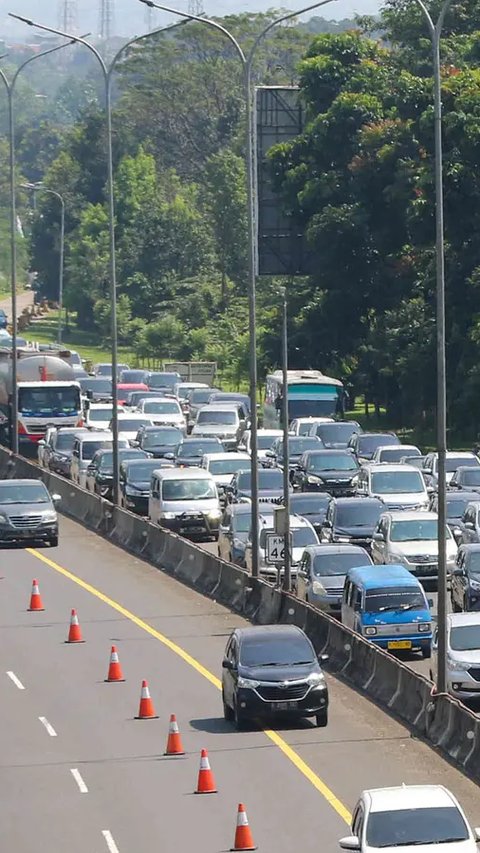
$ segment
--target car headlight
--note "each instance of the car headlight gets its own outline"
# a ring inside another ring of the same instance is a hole
[[[358,482],[358,475],[356,475],[352,478],[351,483],[352,486],[357,486]]]
[[[314,580],[312,584],[312,590],[315,595],[321,595],[326,594],[326,592],[325,588],[321,582],[317,580]]]
[[[377,628],[372,626],[369,626],[364,629],[364,634],[367,636],[372,636],[377,634]]]
[[[57,519],[57,514],[55,511],[51,510],[52,511],[47,511],[43,514],[42,519],[42,521],[47,522],[55,522]]]
[[[237,686],[240,688],[254,689],[258,687],[260,683],[259,681],[241,677],[238,677],[237,682]]]
[[[163,512],[162,514],[161,512],[161,517],[165,519],[174,519],[176,518],[176,514],[173,512]]]
[[[431,631],[431,623],[429,622],[420,622],[422,623],[418,623],[418,631],[426,633]]]
[[[309,685],[316,686],[325,683],[325,678],[323,673],[311,673],[306,680]]]
[[[320,479],[318,476],[314,476],[310,475],[308,476],[307,477],[307,482],[309,483],[316,484],[322,481]]]
[[[5,514],[1,513],[0,514],[0,523],[9,523],[9,519],[8,518]]]
[[[349,543],[351,538],[352,537],[341,536],[337,536],[336,538],[335,536],[335,541],[341,543]]]
[[[210,520],[218,520],[221,518],[222,514],[221,510],[217,509],[213,509],[208,512],[207,515]]]
[[[470,581],[470,585],[471,589],[476,590],[480,590],[480,582],[472,579]]]
[[[447,664],[450,669],[460,671],[468,671],[473,664],[470,662],[464,662],[453,659],[448,657],[447,660]]]

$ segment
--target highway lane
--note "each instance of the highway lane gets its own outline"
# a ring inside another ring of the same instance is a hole
[[[336,849],[337,838],[346,832],[345,820],[360,790],[367,786],[428,781],[444,782],[459,796],[474,824],[480,822],[478,788],[368,701],[331,678],[331,723],[327,729],[317,729],[309,723],[268,736],[260,731],[237,733],[222,719],[220,696],[216,682],[227,634],[242,619],[70,521],[62,520],[60,548],[29,552],[5,549],[1,554],[0,628],[2,644],[2,702],[0,713],[1,794],[10,819],[5,830],[5,848],[26,853],[47,845],[48,851],[109,850],[103,831],[110,831],[120,853],[148,851],[155,844],[168,853],[195,846],[197,851],[226,850],[232,844],[236,804],[245,800],[256,843],[264,850],[290,851],[294,845],[307,852],[317,850],[320,837],[323,849]],[[200,748],[208,748],[220,793],[208,797],[193,797]],[[162,759],[169,713],[176,712],[188,757],[177,761]],[[141,679],[148,677],[159,721],[136,722]],[[126,680],[125,684],[104,684],[111,642],[117,643]],[[65,645],[70,607],[77,607],[86,643],[78,646]],[[38,577],[46,609],[44,613],[26,613],[32,577]],[[89,792],[82,794],[70,771],[77,768]],[[44,715],[57,734],[52,738],[38,719]],[[201,672],[179,654],[190,655],[208,671]],[[12,672],[26,689],[20,690],[6,672]],[[93,591],[80,586],[79,582],[93,585]],[[100,600],[97,590],[111,600]]]

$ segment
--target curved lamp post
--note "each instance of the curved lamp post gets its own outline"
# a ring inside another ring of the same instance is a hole
[[[245,54],[238,41],[228,29],[212,19],[194,15],[150,0],[139,0],[147,6],[168,12],[189,20],[193,20],[217,30],[225,36],[233,45],[242,66],[246,107],[246,158],[248,215],[249,342],[251,427],[251,482],[252,528],[252,576],[259,577],[259,519],[258,474],[257,401],[256,305],[256,290],[257,256],[256,244],[257,228],[257,181],[255,167],[256,159],[255,144],[254,89],[252,81],[252,70],[258,46],[271,29],[283,22],[332,2],[334,0],[322,0],[294,12],[287,13],[268,24],[257,36],[249,52]],[[286,571],[284,577],[284,587],[290,589],[290,580]],[[288,523],[285,541],[288,549]]]
[[[17,68],[10,82],[4,71],[0,68],[0,78],[3,82],[7,95],[8,102],[9,136],[9,169],[10,203],[11,284],[12,322],[12,390],[11,413],[11,434],[10,438],[11,448],[14,453],[18,453],[19,448],[18,437],[18,391],[17,368],[17,293],[16,233],[17,225],[15,175],[15,132],[14,95],[19,75],[30,63],[64,48],[74,43],[71,37],[69,42],[48,49],[28,58]]]
[[[109,241],[110,292],[111,312],[111,328],[112,344],[111,348],[112,370],[112,434],[113,480],[113,502],[118,505],[119,499],[119,464],[118,441],[118,393],[117,386],[118,350],[116,280],[115,235],[112,136],[112,118],[111,99],[112,81],[113,73],[122,54],[134,44],[163,32],[176,28],[179,24],[160,28],[132,39],[122,46],[108,66],[97,49],[84,38],[52,28],[13,13],[8,13],[11,17],[38,29],[62,36],[87,47],[96,58],[100,66],[104,80],[106,117],[107,144],[108,184]]]
[[[61,211],[60,233],[59,269],[58,292],[59,313],[58,324],[58,333],[57,338],[58,344],[62,344],[62,334],[63,328],[62,324],[63,304],[63,289],[64,267],[65,222],[65,204],[64,197],[58,192],[44,186],[40,183],[37,184],[32,183],[20,185],[24,188],[33,192],[43,192],[51,195],[59,199]]]

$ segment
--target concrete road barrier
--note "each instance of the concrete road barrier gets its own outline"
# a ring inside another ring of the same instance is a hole
[[[453,697],[432,695],[432,684],[401,662],[347,629],[336,620],[259,579],[254,579],[237,566],[225,562],[194,544],[79,488],[70,482],[0,448],[0,477],[41,477],[52,493],[59,493],[62,499],[61,512],[109,538],[112,542],[141,557],[157,567],[257,623],[266,624],[279,622],[295,624],[303,628],[311,639],[318,654],[327,652],[329,656],[328,669],[374,700],[386,711],[394,714],[408,725],[414,733],[424,737],[480,782],[480,721]]]

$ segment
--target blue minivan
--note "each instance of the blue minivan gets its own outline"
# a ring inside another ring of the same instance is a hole
[[[383,565],[381,566],[367,566],[350,569],[347,574],[342,598],[341,615],[342,623],[368,640],[389,651],[401,651],[420,650],[424,658],[430,658],[432,646],[432,618],[428,602],[423,588],[418,580],[403,565]]]

